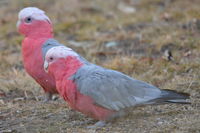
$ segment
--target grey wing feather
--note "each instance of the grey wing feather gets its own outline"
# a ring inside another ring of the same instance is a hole
[[[149,84],[142,81],[136,80],[122,73],[112,70],[107,69],[91,64],[90,65],[86,65],[82,66],[72,78],[76,83],[78,89],[81,93],[89,96],[92,97],[96,104],[112,110],[116,110],[117,111],[124,108],[144,103],[155,98],[159,97],[160,93],[161,93],[160,89],[157,88]]]

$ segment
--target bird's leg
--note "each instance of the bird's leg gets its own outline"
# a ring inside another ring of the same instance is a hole
[[[84,121],[76,122],[72,123],[72,126],[81,126],[91,124],[93,122],[90,120],[86,120]]]
[[[87,128],[96,129],[94,128],[99,128],[103,127],[107,124],[114,121],[115,119],[125,116],[127,113],[123,110],[121,110],[113,114],[104,121],[101,121],[101,120],[97,122],[93,125],[91,126],[87,126]]]
[[[88,126],[87,127],[87,128],[92,129],[100,128],[105,126],[106,125],[106,121],[100,121],[96,122],[94,125]]]
[[[127,113],[127,111],[123,110],[121,110],[111,115],[107,120],[107,121],[111,122],[118,118],[125,116]]]
[[[45,103],[51,100],[52,100],[53,94],[48,92],[45,93],[45,97],[44,101]]]

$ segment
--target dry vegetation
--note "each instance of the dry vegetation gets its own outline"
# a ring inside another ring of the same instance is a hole
[[[44,0],[40,2],[33,0],[1,0],[0,3],[0,133],[19,133],[23,132],[44,133],[66,133],[99,133],[110,132],[121,133],[128,132],[132,133],[147,132],[175,132],[180,133],[185,132],[196,133],[200,133],[200,36],[200,0],[126,0],[122,1],[118,0],[58,0]],[[163,89],[170,89],[190,93],[192,105],[181,105],[175,104],[140,107],[133,110],[129,117],[119,119],[118,121],[101,129],[95,130],[89,130],[85,128],[88,124],[81,124],[81,122],[88,121],[93,124],[93,120],[69,109],[64,101],[60,97],[58,100],[47,103],[42,103],[43,91],[24,71],[20,52],[22,36],[17,33],[16,27],[17,15],[20,9],[29,6],[36,6],[46,11],[54,24],[55,36],[56,39],[79,52],[90,61],[99,65],[121,71],[136,78],[153,84]],[[172,52],[173,58],[172,62],[163,58],[164,54],[167,50]],[[126,13],[127,6],[133,7],[137,10],[130,13]]]

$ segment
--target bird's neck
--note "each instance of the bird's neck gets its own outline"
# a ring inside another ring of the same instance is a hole
[[[31,33],[27,36],[25,37],[28,38],[34,39],[47,38],[53,38],[54,37],[53,32],[45,29],[40,29],[39,31]]]
[[[32,38],[28,37],[27,37],[23,40],[22,45],[22,52],[23,58],[35,58],[37,57],[42,59],[42,55],[41,53],[42,45],[50,38],[48,37],[41,37],[37,39]]]
[[[52,38],[54,37],[53,33],[53,29],[51,24],[41,21],[38,21],[37,24],[36,24],[29,28],[29,31],[26,31],[26,37],[34,39],[45,38]],[[36,26],[39,25],[41,26]]]
[[[81,62],[78,58],[78,57],[69,56],[66,58],[60,59],[53,63],[49,66],[49,73],[53,75],[56,81],[60,81],[64,79],[70,79],[71,76],[76,73],[78,69],[82,66],[83,66],[83,62]]]

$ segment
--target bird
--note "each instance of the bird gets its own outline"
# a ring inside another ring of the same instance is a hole
[[[178,103],[185,104],[189,103],[189,94],[185,93],[177,92],[173,90],[161,89],[143,81],[135,79],[121,72],[105,68],[91,63],[84,58],[76,52],[70,48],[60,43],[54,39],[50,39],[42,46],[42,50],[44,61],[44,65],[43,63],[44,70],[55,78],[57,88],[58,92],[64,99],[68,104],[71,108],[82,113],[99,121],[92,125],[87,128],[95,128],[104,126],[111,121],[116,118],[126,115],[129,110],[133,107],[152,104]]]
[[[23,64],[26,71],[43,89],[46,95],[45,102],[52,99],[52,95],[58,93],[56,87],[55,81],[53,76],[51,76],[44,71],[43,66],[43,61],[41,48],[44,43],[49,39],[54,37],[52,24],[48,16],[46,16],[45,12],[42,10],[38,8],[34,7],[26,7],[19,12],[18,17],[18,21],[16,27],[17,25],[18,32],[24,36],[24,38],[22,42],[22,50]]]

